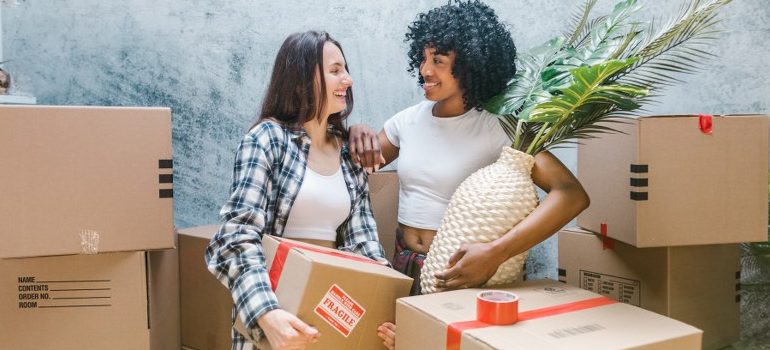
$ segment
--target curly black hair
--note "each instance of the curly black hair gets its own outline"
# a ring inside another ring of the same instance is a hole
[[[404,41],[410,44],[408,53],[410,74],[418,76],[420,85],[424,84],[424,79],[419,74],[419,68],[424,58],[424,51],[425,46],[435,48],[438,54],[446,54],[450,51],[454,51],[456,55],[452,71],[453,76],[458,79],[462,90],[465,107],[480,109],[482,103],[500,92],[514,76],[516,72],[515,60],[516,49],[509,31],[499,20],[493,9],[477,0],[466,1],[458,0],[451,0],[448,4],[418,15],[416,20],[409,25]]]

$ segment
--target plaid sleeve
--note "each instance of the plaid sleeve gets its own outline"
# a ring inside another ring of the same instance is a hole
[[[367,179],[364,170],[352,175],[358,181],[364,184],[362,191],[356,195],[356,198],[351,216],[344,225],[343,238],[344,236],[344,245],[338,249],[354,252],[368,257],[372,259],[387,262],[387,260],[384,256],[384,252],[378,238],[377,228],[372,211]]]
[[[266,213],[271,186],[271,174],[273,154],[270,145],[274,135],[269,126],[258,126],[255,130],[245,136],[238,148],[233,173],[232,194],[220,212],[223,223],[218,233],[214,235],[207,248],[205,257],[208,269],[226,286],[230,289],[238,315],[249,329],[257,329],[257,319],[267,312],[280,307],[271,288],[261,241],[266,224]]]

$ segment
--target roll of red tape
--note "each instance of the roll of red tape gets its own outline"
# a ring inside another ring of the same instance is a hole
[[[518,305],[519,297],[515,294],[507,291],[491,290],[479,292],[477,298],[477,320],[483,322],[495,325],[510,325],[516,323],[518,319]]]

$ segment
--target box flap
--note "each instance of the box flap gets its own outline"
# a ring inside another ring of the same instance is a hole
[[[204,239],[209,240],[219,231],[220,225],[213,225],[204,225],[192,227],[181,229],[177,229],[177,234],[183,235],[200,238]]]

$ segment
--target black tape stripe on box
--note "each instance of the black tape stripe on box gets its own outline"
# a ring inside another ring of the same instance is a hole
[[[558,276],[566,276],[566,269],[563,269],[559,268],[558,271]]]
[[[631,200],[640,201],[644,201],[648,200],[648,193],[646,192],[632,192],[634,191],[630,192],[630,198]]]
[[[159,192],[159,198],[173,198],[173,189],[160,189]]]
[[[630,178],[630,185],[633,187],[647,187],[648,185],[648,179],[646,178]]]
[[[160,169],[169,169],[173,168],[173,160],[171,159],[161,159],[158,161],[158,165]]]
[[[630,171],[633,173],[647,173],[648,171],[648,165],[644,164],[631,164],[630,167]]]
[[[163,184],[168,183],[173,183],[173,174],[159,174],[159,183]]]

